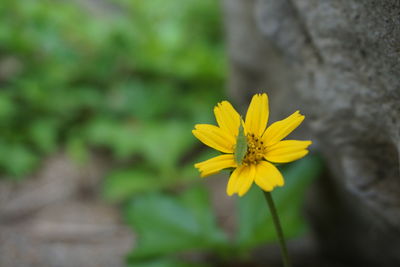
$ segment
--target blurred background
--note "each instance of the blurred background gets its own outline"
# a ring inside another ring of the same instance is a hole
[[[273,226],[261,192],[255,187],[244,198],[226,197],[225,190],[228,172],[202,180],[192,165],[215,154],[192,136],[191,131],[195,123],[215,123],[212,108],[217,102],[229,98],[226,92],[228,68],[220,3],[214,0],[161,1],[119,0],[25,1],[3,0],[0,7],[0,266],[257,266],[267,257],[273,263],[279,256]],[[322,169],[319,157],[312,156],[282,168],[287,184],[274,192],[286,236],[299,243],[308,231],[301,210],[305,190]]]

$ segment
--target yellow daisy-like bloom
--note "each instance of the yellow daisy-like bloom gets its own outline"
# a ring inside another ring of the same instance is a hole
[[[308,153],[307,147],[313,142],[309,141],[287,140],[282,140],[301,124],[305,117],[297,111],[285,119],[271,124],[266,130],[269,114],[268,96],[265,94],[257,94],[253,96],[244,121],[228,101],[222,101],[214,108],[214,112],[218,126],[207,124],[197,124],[192,132],[194,136],[206,145],[219,151],[225,153],[205,161],[195,164],[195,167],[199,169],[202,178],[219,172],[223,169],[230,168],[234,168],[229,180],[227,187],[227,194],[231,196],[236,193],[242,197],[250,188],[254,182],[265,191],[272,191],[275,186],[284,186],[284,180],[281,173],[272,163],[285,163],[294,161],[303,157]],[[244,130],[245,150],[242,157],[238,159],[238,153],[237,149],[240,139],[240,129],[243,125]]]

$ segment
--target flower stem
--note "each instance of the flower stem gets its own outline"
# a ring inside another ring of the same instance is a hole
[[[272,193],[263,191],[264,195],[266,199],[273,219],[273,221],[278,238],[284,267],[289,267],[291,266],[288,254],[288,252],[283,232],[280,222],[279,217],[271,194]]]

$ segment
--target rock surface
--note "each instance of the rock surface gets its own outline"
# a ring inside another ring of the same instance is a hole
[[[245,103],[254,92],[264,91],[269,92],[273,119],[277,119],[299,108],[306,115],[309,131],[304,133],[309,138],[312,134],[315,145],[324,155],[330,172],[314,189],[312,203],[308,208],[320,251],[326,258],[351,264],[366,264],[361,266],[395,266],[400,264],[400,181],[399,161],[400,141],[400,2],[396,0],[366,1],[346,0],[333,1],[325,0],[248,0],[224,0],[223,5],[225,15],[227,39],[231,63],[230,87],[233,97]]]

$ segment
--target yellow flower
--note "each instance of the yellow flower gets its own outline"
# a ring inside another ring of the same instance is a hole
[[[265,191],[271,191],[277,186],[283,186],[284,182],[281,172],[271,163],[285,163],[297,160],[305,156],[308,152],[307,148],[313,142],[309,141],[287,140],[282,140],[301,124],[305,117],[297,111],[285,119],[271,124],[266,130],[269,114],[268,96],[265,94],[257,94],[253,96],[244,121],[228,101],[222,101],[214,108],[214,112],[218,126],[207,124],[197,124],[192,132],[194,136],[206,145],[219,151],[225,153],[194,165],[201,172],[201,177],[205,177],[217,173],[223,169],[230,168],[234,168],[229,179],[227,187],[227,194],[231,196],[235,193],[242,197],[248,190],[254,182]],[[243,146],[240,140],[245,140],[243,155],[244,156],[240,157],[239,146]],[[244,131],[239,130],[242,126]]]

